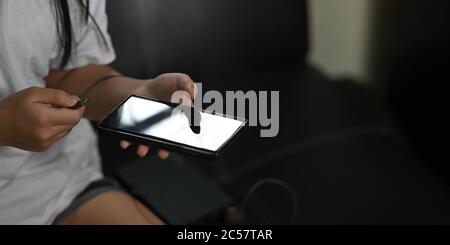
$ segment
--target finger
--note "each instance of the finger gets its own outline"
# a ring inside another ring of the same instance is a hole
[[[78,109],[53,108],[52,107],[44,106],[44,109],[43,109],[48,121],[53,125],[68,125],[73,127],[74,126],[79,123],[85,111],[85,107],[82,107]]]
[[[58,125],[53,128],[55,134],[63,133],[67,132],[65,133],[70,133],[71,130],[72,132],[73,126],[67,125]]]
[[[187,91],[182,90],[178,90],[172,94],[170,101],[173,103],[183,105],[189,107],[193,106],[193,101]]]
[[[193,100],[194,100],[197,92],[197,88],[194,82],[193,83],[192,79],[190,83],[185,85],[184,90],[187,91],[192,99]]]
[[[121,142],[120,140],[120,146],[122,149],[126,149],[132,144],[130,142],[122,140]]]
[[[196,97],[198,93],[198,88],[196,83],[194,81],[193,86],[194,86],[193,95],[194,97],[192,98],[196,98]]]
[[[144,157],[148,154],[149,150],[149,147],[144,145],[139,145],[136,152],[138,156],[143,157]]]
[[[53,144],[58,141],[65,137],[66,136],[70,133],[70,130],[65,130],[64,132],[64,130],[60,132],[55,134],[55,135],[48,140],[49,143]]]
[[[63,90],[44,88],[33,88],[28,92],[32,93],[33,102],[38,103],[49,104],[53,105],[57,107],[61,107],[65,108],[73,106],[79,101],[78,97],[74,95],[70,95],[64,91]]]
[[[181,90],[188,92],[192,100],[195,98],[196,94],[196,87],[194,81],[187,75],[183,74],[179,74],[179,75],[177,78],[177,87]]]
[[[161,150],[161,148],[158,152],[158,154],[159,158],[164,160],[168,158],[170,156],[170,152],[169,152],[165,150]]]

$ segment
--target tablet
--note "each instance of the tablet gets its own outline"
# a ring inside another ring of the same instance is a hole
[[[230,142],[242,129],[246,125],[246,120],[208,112],[203,110],[199,110],[193,107],[183,107],[173,103],[161,101],[135,95],[131,95],[126,99],[103,119],[99,122],[98,126],[99,132],[118,137],[122,139],[142,144],[156,146],[163,149],[207,157],[217,157]]]

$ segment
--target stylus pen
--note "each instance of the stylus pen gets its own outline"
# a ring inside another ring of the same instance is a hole
[[[142,131],[143,128],[147,128],[149,125],[153,125],[158,123],[172,116],[173,114],[173,108],[169,108],[158,113],[127,127],[125,129],[133,131]],[[201,114],[199,110],[192,107],[188,109],[190,107],[185,107],[181,110],[187,119],[187,123],[193,133],[200,134],[201,128],[200,129]]]
[[[191,129],[193,133],[198,134],[200,134],[201,130],[200,124],[201,120],[201,114],[199,110],[194,107],[192,107],[191,112],[190,118],[190,122],[189,124]]]
[[[76,110],[82,107],[87,106],[85,105],[89,102],[89,98],[83,98],[85,99],[80,99],[75,105],[69,108],[70,109],[72,109]]]
[[[89,98],[84,98],[86,99],[80,99],[74,106],[70,107],[68,107],[68,109],[72,109],[76,110],[84,106],[89,102]],[[56,108],[62,108],[57,106],[56,106],[52,104],[48,104],[49,107]]]

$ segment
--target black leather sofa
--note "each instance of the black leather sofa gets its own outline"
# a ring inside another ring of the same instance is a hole
[[[259,128],[248,128],[227,150],[223,156],[213,162],[192,157],[174,154],[173,158],[178,161],[174,168],[182,164],[192,166],[227,192],[238,206],[245,202],[243,223],[289,224],[292,218],[294,224],[450,224],[450,192],[448,183],[436,172],[418,159],[405,140],[396,132],[384,110],[376,101],[370,91],[348,82],[331,81],[319,71],[305,62],[308,50],[307,3],[299,0],[184,0],[135,0],[131,1],[109,0],[108,5],[110,29],[118,56],[114,66],[125,74],[140,77],[152,77],[165,72],[184,72],[203,85],[205,90],[280,90],[280,134],[274,138],[259,138]],[[149,166],[165,164],[153,157],[138,161],[131,152],[120,152],[115,139],[101,137],[100,142],[106,173],[113,174],[125,165],[142,160]],[[258,189],[249,198],[248,191],[263,178],[276,179],[290,186],[295,194],[296,200],[292,201],[292,193],[276,186],[267,185]],[[165,172],[163,178],[177,188],[177,178]],[[145,166],[135,178],[145,178]],[[197,205],[190,200],[176,205]],[[158,173],[148,173],[148,178],[157,178]],[[158,186],[159,192],[167,186]]]

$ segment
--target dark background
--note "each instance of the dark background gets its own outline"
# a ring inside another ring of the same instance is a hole
[[[450,216],[448,120],[449,99],[447,95],[448,31],[448,1],[376,1],[372,29],[371,62],[372,85],[364,87],[352,80],[334,81],[306,61],[309,47],[308,3],[300,0],[135,0],[131,1],[109,0],[108,5],[110,27],[118,57],[114,66],[125,74],[143,78],[153,77],[166,72],[181,72],[189,74],[195,81],[202,82],[205,90],[280,91],[280,134],[274,138],[259,138],[259,128],[248,128],[215,162],[188,156],[173,154],[170,160],[162,162],[153,157],[138,160],[131,151],[121,152],[115,139],[101,137],[101,147],[106,173],[117,176],[137,195],[172,223],[325,224],[450,224]],[[259,186],[261,180],[270,180],[265,184]]]

